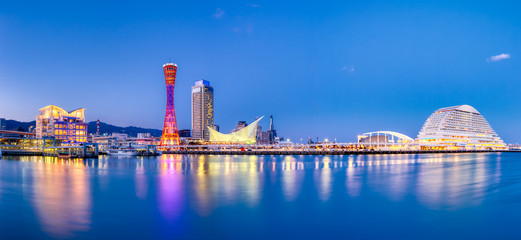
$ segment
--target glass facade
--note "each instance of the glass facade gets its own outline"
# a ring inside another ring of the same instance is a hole
[[[500,150],[507,149],[505,144],[481,114],[475,109],[467,104],[458,106],[443,108],[439,109],[432,113],[423,126],[418,136],[418,141],[423,149],[454,150],[460,149],[479,150]]]
[[[197,139],[210,140],[210,133],[207,127],[213,128],[214,124],[214,91],[212,86],[211,88],[209,81],[203,80],[198,80],[192,88],[192,137]]]
[[[50,105],[41,109],[40,108],[40,113],[37,117],[36,124],[36,138],[49,137],[54,137],[58,140],[60,140],[64,143],[82,143],[87,142],[87,135],[88,125],[85,121],[84,113],[85,109],[84,108],[68,112],[54,105]]]

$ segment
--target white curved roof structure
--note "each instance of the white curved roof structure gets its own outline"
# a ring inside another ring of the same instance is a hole
[[[436,112],[442,112],[446,111],[457,110],[465,112],[475,113],[476,114],[480,114],[475,108],[469,105],[457,105],[459,106],[455,106],[449,107],[441,108],[435,111]]]
[[[374,132],[368,132],[361,135],[365,135],[369,136],[380,135],[386,135],[390,136],[407,141],[413,142],[414,140],[414,139],[408,136],[397,132],[389,131],[376,131]]]
[[[256,143],[256,138],[258,122],[265,116],[263,116],[247,126],[237,131],[232,133],[226,134],[221,133],[209,127],[208,128],[210,136],[210,142],[227,143],[250,144]]]
[[[67,111],[62,108],[59,107],[54,105],[49,105],[45,107],[40,109],[40,116],[44,117],[45,118],[53,117],[57,118],[60,116],[64,116],[75,117],[80,119],[84,121],[85,119],[85,108],[82,108],[71,111]]]

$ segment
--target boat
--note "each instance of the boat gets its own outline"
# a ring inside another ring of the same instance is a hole
[[[58,155],[59,158],[77,158],[80,157],[76,154],[60,153]]]
[[[138,151],[134,149],[109,149],[107,152],[108,155],[113,156],[136,156],[138,153]]]
[[[79,156],[79,155],[70,151],[70,149],[67,150],[69,151],[63,151],[63,148],[61,152],[60,150],[57,155],[58,155],[59,158],[78,158]]]

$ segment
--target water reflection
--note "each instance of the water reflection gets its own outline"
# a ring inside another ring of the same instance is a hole
[[[71,237],[76,231],[86,231],[90,228],[91,206],[90,183],[88,174],[81,159],[71,160],[52,157],[45,157],[32,165],[33,194],[33,201],[39,221],[43,230],[53,237]]]
[[[361,189],[362,182],[361,181],[361,176],[359,176],[359,171],[357,167],[357,162],[355,161],[353,156],[349,156],[347,161],[346,172],[346,184],[347,192],[351,197],[355,197],[359,196]]]
[[[145,159],[141,158],[137,161],[137,164],[135,174],[135,186],[136,196],[141,199],[141,200],[146,199],[148,191],[148,183],[144,166],[144,163]]]
[[[394,202],[406,202],[433,209],[454,209],[482,204],[486,200],[487,192],[502,182],[501,154],[478,153],[472,154],[377,155],[341,156],[223,156],[201,155],[165,155],[155,158],[138,158],[116,159],[108,157],[85,160],[70,160],[45,157],[5,157],[0,163],[1,173],[20,172],[23,177],[23,197],[30,196],[35,215],[43,230],[53,237],[71,237],[77,232],[90,231],[93,220],[92,208],[97,199],[103,206],[106,194],[119,201],[119,195],[113,193],[112,189],[123,189],[119,193],[128,197],[130,208],[143,209],[160,215],[161,221],[176,222],[186,214],[193,213],[206,217],[215,213],[217,209],[230,206],[242,206],[253,209],[259,207],[264,208],[279,204],[268,205],[276,201],[295,203],[311,199],[324,204],[345,203],[358,198],[371,201],[383,199]],[[4,164],[10,160],[17,160],[20,164]],[[4,186],[6,182],[0,181],[0,186]],[[109,212],[113,209],[103,209]]]
[[[159,211],[166,220],[171,221],[176,220],[181,215],[185,198],[185,193],[182,187],[184,179],[182,174],[183,167],[182,156],[178,155],[162,155],[159,163],[161,168],[158,177],[158,189]]]
[[[491,183],[499,181],[500,175],[490,174],[486,172],[496,172],[497,165],[493,164],[487,164],[484,154],[460,154],[454,156],[449,160],[437,156],[433,157],[435,164],[424,164],[420,166],[421,170],[418,175],[417,194],[419,201],[425,205],[432,208],[449,207],[454,208],[459,207],[476,205],[482,202],[486,189]]]
[[[286,201],[291,201],[295,200],[298,196],[300,192],[303,180],[305,175],[303,163],[301,161],[297,161],[295,157],[291,156],[285,156],[282,163],[278,167],[281,168],[282,180],[283,193]],[[277,171],[277,165],[277,161],[271,162],[272,166],[271,171]]]
[[[337,168],[338,166],[337,164],[333,164],[330,156],[325,156],[320,159],[317,156],[316,161],[318,167],[315,172],[315,181],[319,194],[320,199],[323,201],[327,201],[331,193],[332,177],[332,168]],[[337,161],[333,163],[338,163]]]
[[[487,154],[433,154],[431,155],[371,155],[349,156],[284,156],[278,157],[266,156],[178,156],[176,169],[188,174],[194,183],[192,189],[195,196],[196,209],[202,215],[209,215],[218,205],[235,204],[239,201],[243,201],[253,208],[261,201],[267,172],[271,177],[271,184],[278,184],[273,176],[280,175],[283,196],[288,201],[293,201],[300,196],[306,174],[312,173],[316,195],[320,200],[325,202],[329,200],[338,180],[344,181],[344,188],[349,196],[357,198],[364,190],[363,186],[367,186],[367,191],[375,191],[393,201],[402,201],[407,194],[416,195],[419,203],[436,209],[443,206],[457,207],[471,200],[473,204],[479,204],[482,200],[485,189],[490,183],[499,181],[499,161],[490,168],[485,161]],[[495,174],[491,175],[487,171],[491,171]],[[168,158],[167,154],[161,158]]]

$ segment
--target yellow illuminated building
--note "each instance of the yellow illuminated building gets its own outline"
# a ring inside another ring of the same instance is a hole
[[[49,105],[41,109],[36,120],[36,138],[49,137],[54,137],[65,143],[80,143],[87,142],[87,135],[88,125],[85,121],[85,109],[83,108],[68,112],[61,108],[53,105]]]
[[[458,150],[462,149],[469,150],[503,150],[508,149],[506,145],[481,114],[474,108],[468,105],[461,105],[457,106],[449,107],[439,109],[431,114],[423,126],[418,136],[418,142],[422,149],[443,150]]]
[[[217,143],[223,143],[246,144],[252,144],[256,143],[256,138],[258,123],[263,117],[261,117],[249,125],[237,131],[228,134],[224,134],[217,131],[209,127],[208,128],[210,135],[210,142]]]

